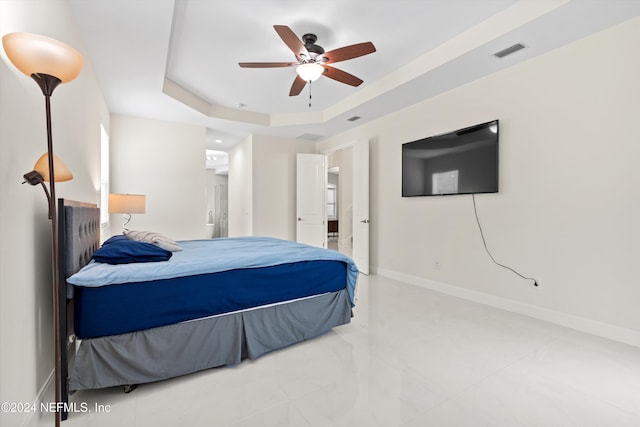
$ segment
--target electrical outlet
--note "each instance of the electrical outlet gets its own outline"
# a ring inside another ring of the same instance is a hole
[[[436,269],[440,269],[441,267],[440,261],[438,260],[434,260],[434,268]]]

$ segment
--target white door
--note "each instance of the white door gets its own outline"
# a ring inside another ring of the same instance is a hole
[[[297,213],[296,218],[297,222],[296,235],[297,242],[319,247],[326,247],[327,232],[326,221],[326,182],[327,178],[326,163],[326,156],[321,154],[306,154],[298,153],[296,167],[297,184],[296,191],[296,207]]]
[[[367,275],[369,274],[369,196],[369,143],[368,139],[359,139],[353,146],[353,258],[360,272]]]

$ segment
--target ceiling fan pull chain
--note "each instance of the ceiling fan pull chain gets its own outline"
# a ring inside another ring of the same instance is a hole
[[[311,108],[311,101],[312,97],[311,92],[311,87],[312,81],[309,81],[309,108]]]

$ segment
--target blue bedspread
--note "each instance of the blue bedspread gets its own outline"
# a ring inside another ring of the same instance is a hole
[[[92,287],[135,282],[141,282],[226,271],[245,268],[255,268],[273,266],[304,261],[325,260],[343,261],[347,266],[347,289],[353,306],[355,302],[355,292],[358,270],[352,259],[338,252],[274,238],[262,237],[241,237],[236,238],[178,241],[183,250],[173,253],[171,260],[160,262],[112,265],[100,263],[93,261],[78,272],[67,279],[67,282],[77,286]]]

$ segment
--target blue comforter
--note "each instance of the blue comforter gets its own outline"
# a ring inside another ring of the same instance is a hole
[[[77,273],[68,278],[67,282],[77,286],[96,287],[114,284],[149,281],[232,270],[236,269],[265,267],[305,261],[324,260],[343,261],[347,266],[347,289],[353,306],[355,302],[355,292],[358,270],[353,260],[339,252],[278,239],[265,237],[241,237],[233,238],[182,241],[178,242],[183,250],[174,253],[169,261],[112,265],[92,261]]]

